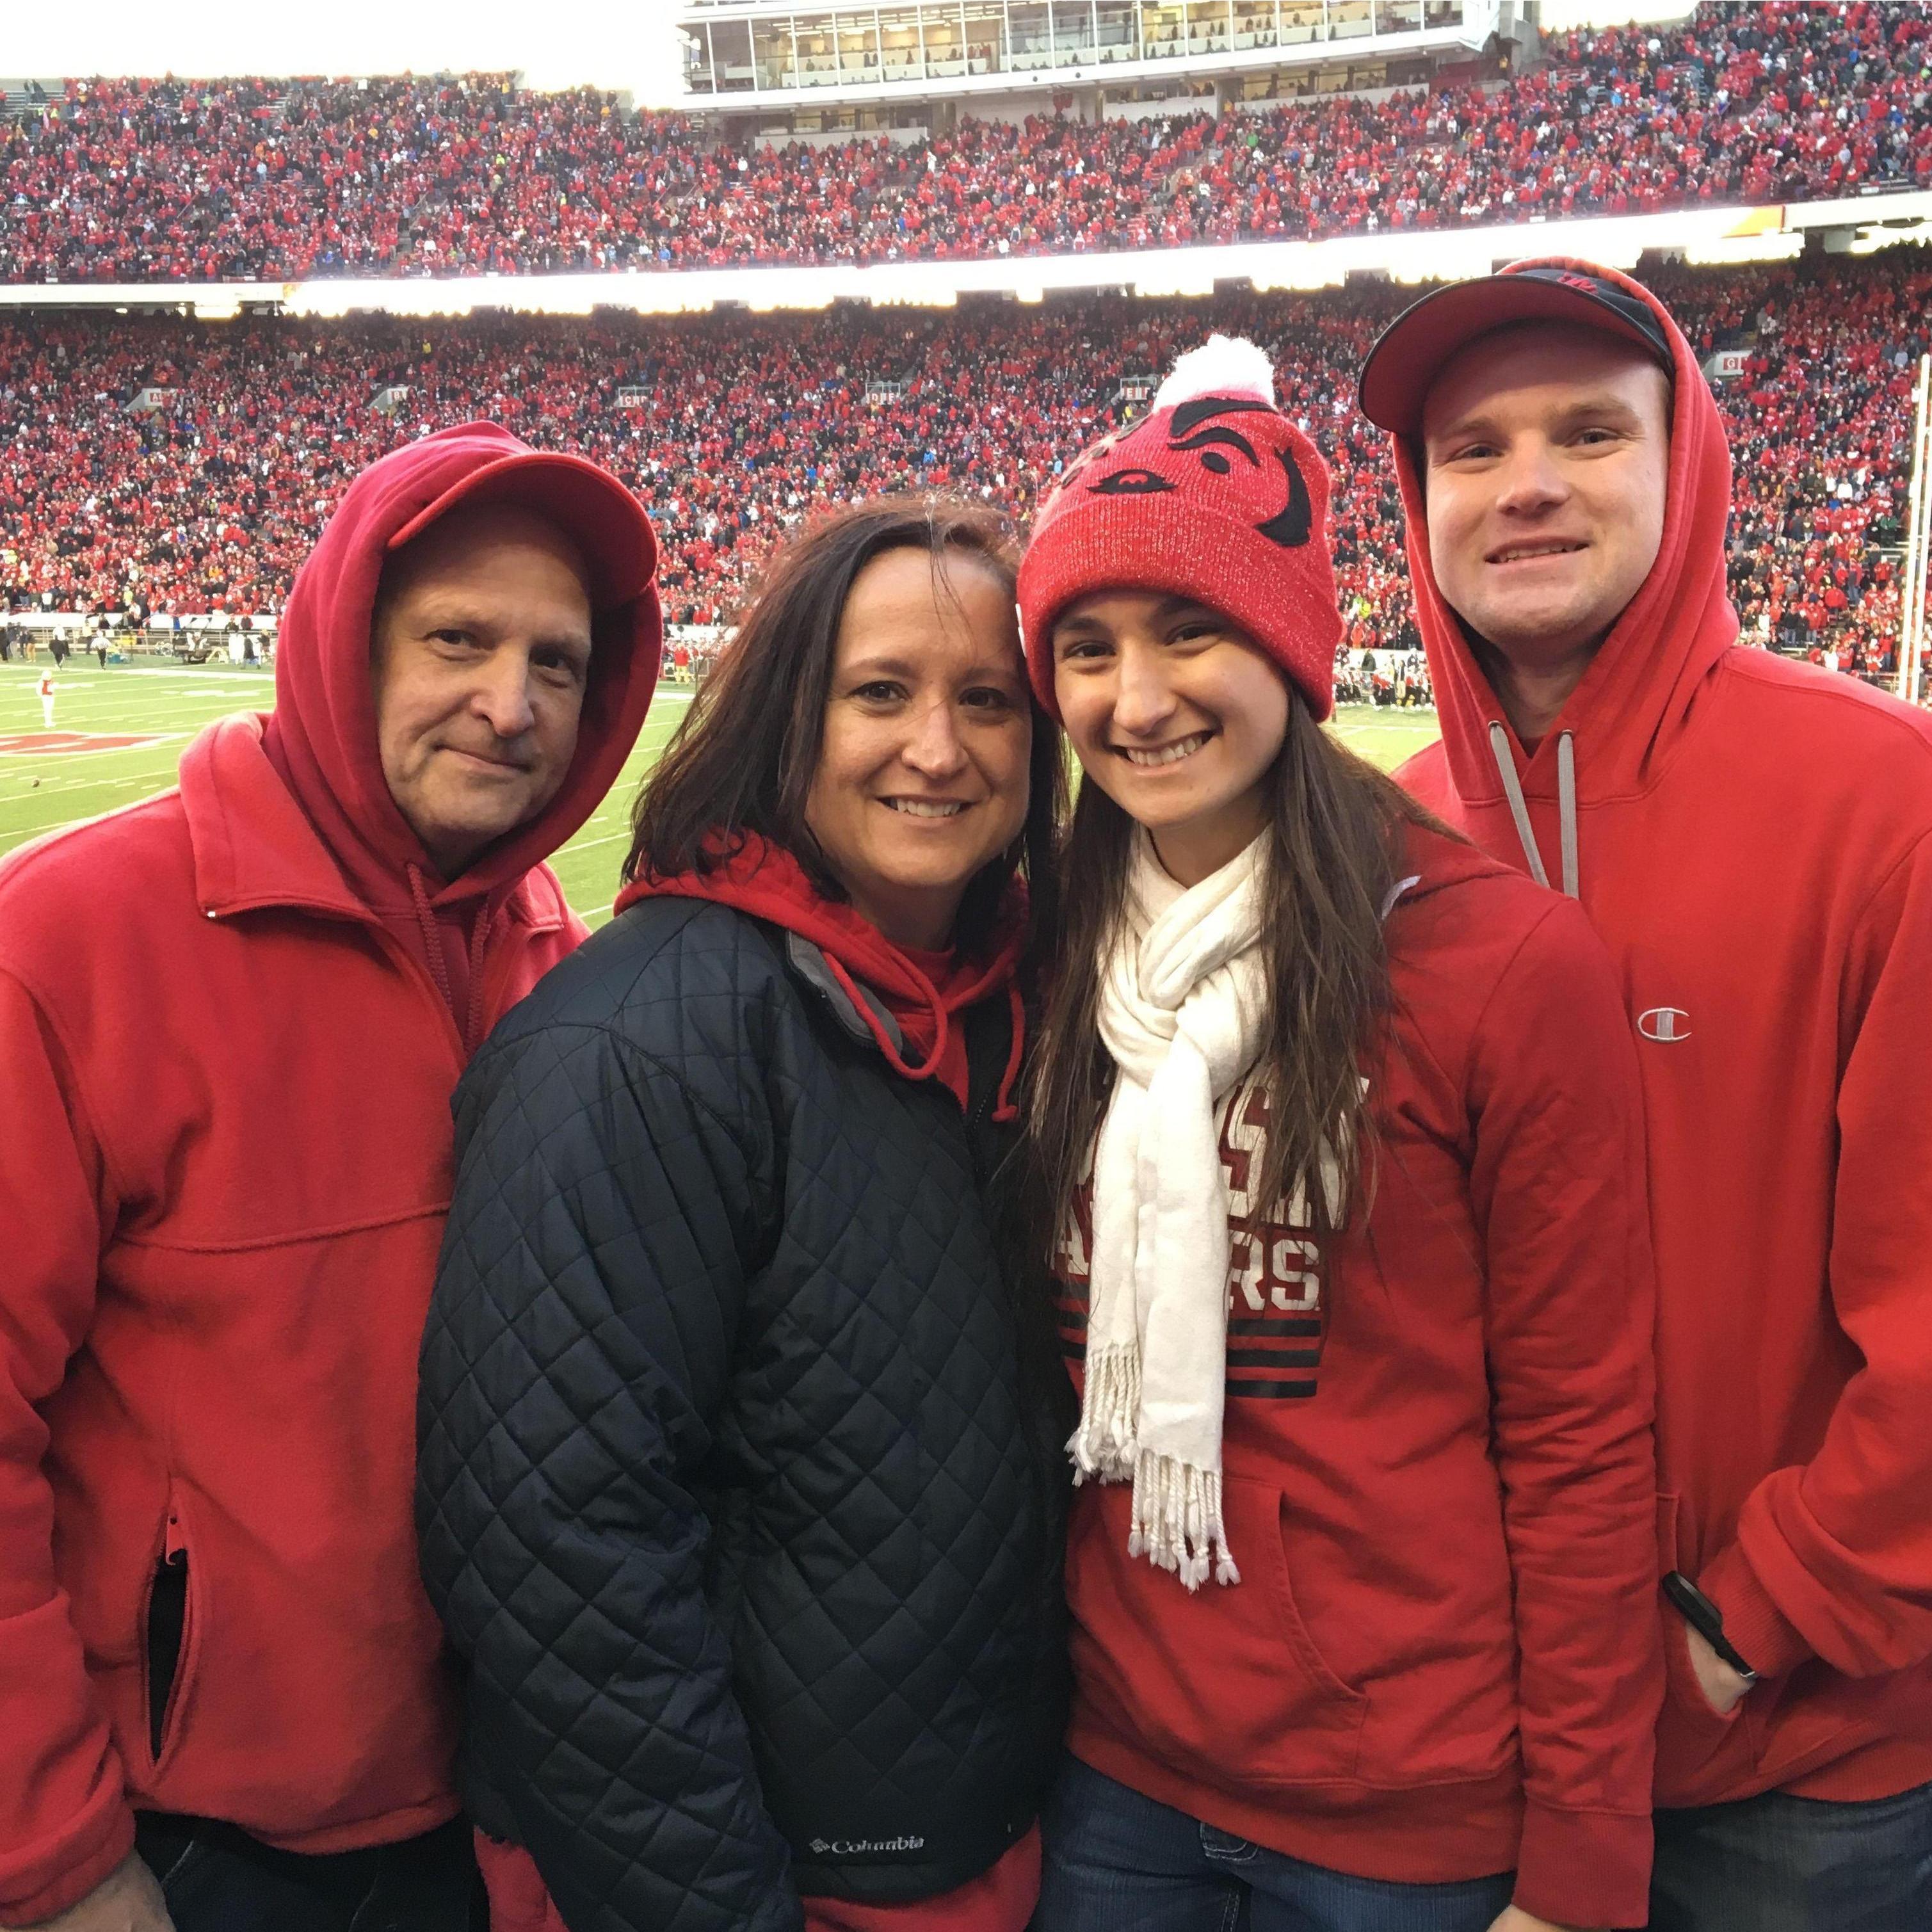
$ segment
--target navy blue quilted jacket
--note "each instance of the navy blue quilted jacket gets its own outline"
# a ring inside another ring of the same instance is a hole
[[[1022,1372],[1038,1293],[1042,1354],[1051,1346],[1044,1295],[1000,1258],[1023,1251],[1000,1163],[1010,1132],[988,1120],[1011,1036],[1002,1000],[968,1016],[971,1104],[895,1074],[813,948],[724,907],[656,898],[632,907],[556,969],[496,1029],[457,1094],[458,1177],[422,1362],[418,1513],[424,1581],[470,1675],[464,1781],[478,1822],[530,1850],[572,1932],[788,1932],[801,1924],[800,1892],[885,1904],[936,1895],[986,1870],[1030,1825],[1054,1763],[1065,1710],[1060,1574],[1065,1471],[1048,1378]]]

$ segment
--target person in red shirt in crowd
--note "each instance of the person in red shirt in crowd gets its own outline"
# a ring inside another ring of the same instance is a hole
[[[441,1633],[420,1583],[411,1508],[416,1362],[452,1180],[451,1092],[490,1024],[584,936],[544,860],[586,820],[622,766],[646,715],[661,644],[652,537],[641,506],[608,473],[478,423],[424,439],[356,480],[297,580],[280,632],[275,710],[212,724],[184,752],[178,790],[27,846],[0,866],[0,1215],[9,1240],[0,1424],[0,1924],[90,1932],[347,1932],[352,1924],[469,1932],[476,1871],[454,1780],[458,1702]]]
[[[0,123],[0,278],[11,281],[292,279],[314,274],[443,275],[1008,256],[1420,229],[1707,204],[1771,202],[1932,184],[1932,102],[1925,85],[1929,28],[1922,8],[1775,0],[1699,10],[1685,22],[1546,35],[1535,70],[1387,95],[1088,122],[1055,113],[1012,124],[972,119],[910,146],[877,135],[829,147],[724,141],[701,118],[624,110],[610,94],[519,89],[504,75],[340,82],[96,80]]]
[[[264,614],[278,608],[339,487],[388,449],[438,428],[487,414],[531,442],[580,450],[614,470],[648,503],[664,550],[661,594],[673,623],[724,624],[775,544],[806,516],[866,495],[924,485],[930,449],[982,500],[1026,511],[1072,449],[1108,426],[1122,368],[1159,369],[1201,331],[1198,305],[1110,300],[999,316],[839,312],[819,318],[683,318],[676,322],[239,322],[217,338],[176,320],[0,324],[0,431],[1,591],[71,608],[124,604],[130,580],[160,609]],[[1732,592],[1748,633],[1775,602],[1774,642],[1795,646],[1813,586],[1843,566],[1848,603],[1819,641],[1897,634],[1898,586],[1881,555],[1854,604],[1850,570],[1898,538],[1909,473],[1912,378],[1932,310],[1932,272],[1903,248],[1876,256],[1731,272],[1672,272],[1666,296],[1701,358],[1741,334],[1755,336],[1748,380],[1725,385],[1720,399],[1737,464],[1731,537]],[[1337,583],[1377,650],[1404,648],[1410,596],[1400,558],[1400,493],[1384,440],[1352,408],[1353,380],[1375,334],[1397,311],[1389,291],[1352,289],[1283,307],[1276,297],[1216,298],[1214,326],[1263,342],[1296,398],[1298,419],[1330,459]],[[171,410],[101,415],[90,399],[153,380],[178,388]],[[393,417],[366,406],[374,371],[410,394]],[[652,385],[638,409],[614,407],[614,388],[637,374]],[[905,392],[882,400],[867,394],[872,376],[902,379]],[[785,424],[782,462],[767,453],[776,414]]]
[[[1271,370],[1253,345],[1219,338],[1180,362],[1147,417],[1075,462],[1041,513],[1022,569],[1020,610],[1036,692],[1061,718],[1086,773],[1063,859],[1065,934],[1035,1075],[1032,1138],[1048,1172],[1063,1344],[1083,1394],[1067,1563],[1076,1688],[1068,1760],[1047,1816],[1038,1932],[1213,1932],[1239,1919],[1256,1932],[1532,1932],[1642,1924],[1649,1867],[1652,1736],[1663,1681],[1654,1573],[1650,1270],[1635,1060],[1604,952],[1580,911],[1450,835],[1328,734],[1337,618],[1322,459],[1274,400]]]
[[[1928,1434],[1932,1058],[1932,721],[1861,684],[1736,645],[1724,550],[1732,471],[1718,410],[1689,344],[1655,296],[1617,272],[1559,258],[1436,292],[1390,327],[1362,371],[1362,410],[1391,436],[1408,520],[1408,558],[1444,736],[1400,774],[1420,800],[1492,854],[1578,898],[1612,950],[1643,1075],[1658,1275],[1659,1510],[1671,1684],[1658,1734],[1652,1932],[1831,1932],[1932,1924],[1932,1434]]]

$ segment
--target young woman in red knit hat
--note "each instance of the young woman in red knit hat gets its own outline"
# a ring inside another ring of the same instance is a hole
[[[1271,370],[1253,345],[1218,338],[1180,364],[1148,417],[1082,455],[1040,512],[1019,584],[1030,674],[1085,770],[1062,867],[1066,944],[1033,1083],[1032,1130],[1054,1200],[1062,1342],[1082,1395],[1069,1570],[1076,1690],[1069,1756],[1049,1815],[1039,1932],[1508,1932],[1641,1925],[1647,1913],[1652,1728],[1660,1693],[1650,1367],[1651,1291],[1635,1060],[1610,968],[1580,910],[1454,838],[1327,732],[1337,620],[1322,459],[1274,401]]]

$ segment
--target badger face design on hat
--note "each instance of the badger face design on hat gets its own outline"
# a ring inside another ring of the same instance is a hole
[[[1313,442],[1278,406],[1272,365],[1257,344],[1217,334],[1178,358],[1143,419],[1110,430],[1070,464],[1036,512],[1017,586],[1022,630],[1034,694],[1049,714],[1058,716],[1053,626],[1081,598],[1105,591],[1136,591],[1186,598],[1221,614],[1278,665],[1319,720],[1332,711],[1334,652],[1342,632],[1327,534],[1328,472]]]
[[[1142,422],[1100,441],[1069,472],[1060,486],[1104,496],[1154,496],[1204,488],[1230,500],[1215,506],[1220,514],[1243,515],[1264,538],[1284,548],[1299,548],[1310,542],[1313,516],[1306,482],[1287,437],[1286,422],[1273,406],[1255,398],[1204,395],[1156,412]],[[1162,457],[1195,459],[1153,467],[1154,444],[1163,445]],[[1224,419],[1246,416],[1264,418],[1241,424]]]

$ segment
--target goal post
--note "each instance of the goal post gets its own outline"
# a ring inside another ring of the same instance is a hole
[[[1928,424],[1928,402],[1932,402],[1932,354],[1922,355],[1915,402],[1912,464],[1904,582],[1901,589],[1900,622],[1897,690],[1901,700],[1916,705],[1920,697],[1920,658],[1924,641],[1929,540],[1932,540],[1932,488],[1929,488],[1926,473],[1932,436],[1932,424]]]

